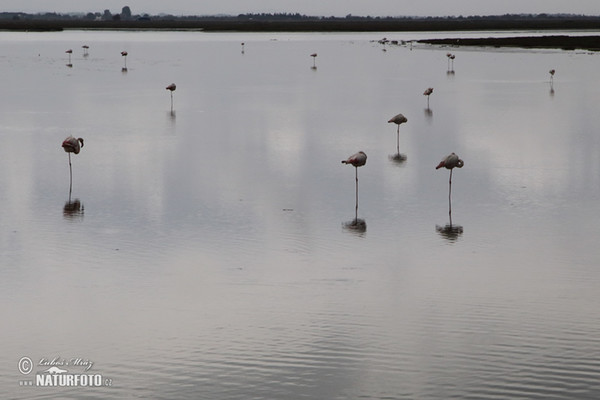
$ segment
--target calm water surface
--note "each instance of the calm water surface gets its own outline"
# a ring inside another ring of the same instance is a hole
[[[0,398],[321,399],[594,399],[600,397],[600,170],[599,55],[583,52],[472,49],[378,45],[376,39],[418,39],[428,34],[211,34],[195,32],[68,32],[52,33],[1,33],[0,70],[4,79],[0,111],[0,297],[2,324]],[[45,375],[53,362],[69,374],[101,374],[104,387],[36,387],[36,375]],[[355,170],[339,162],[360,149],[368,154],[367,164],[359,169],[359,217],[364,229],[348,229],[355,216]],[[456,152],[466,164],[452,175],[452,226],[448,210],[448,171],[433,169],[449,152]],[[69,134],[86,139],[81,153],[73,157],[73,186],[70,194],[68,159],[59,144]],[[399,149],[406,161],[396,163],[396,127],[386,121],[401,111],[409,121],[400,127]],[[19,371],[21,357],[33,360],[29,375]],[[173,114],[166,85],[176,82]],[[429,109],[422,92],[433,86]],[[457,54],[450,72],[446,52]],[[122,49],[130,52],[123,72]],[[83,44],[90,45],[89,56],[83,57]],[[548,70],[557,69],[552,86]],[[316,69],[310,54],[317,51]]]

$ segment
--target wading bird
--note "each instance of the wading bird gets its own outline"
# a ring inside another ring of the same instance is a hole
[[[128,53],[127,51],[122,51],[121,54],[123,58],[124,56],[124,68],[123,66],[122,71],[127,71],[127,66],[126,62]]]
[[[388,119],[388,123],[393,123],[397,124],[397,149],[399,155],[399,127],[402,123],[406,123],[407,119],[402,113],[396,115],[389,120]]]
[[[89,47],[88,45],[84,45],[82,46],[83,50],[83,54],[84,56],[88,56],[88,51]]]
[[[245,51],[244,50],[245,43],[243,42],[242,41],[241,46],[242,50],[241,51],[242,55]]]
[[[436,167],[436,170],[443,167],[450,170],[449,185],[449,213],[451,216],[451,192],[452,176],[453,168],[457,167],[458,168],[462,168],[464,165],[464,161],[461,159],[453,152],[442,160]]]
[[[176,85],[173,83],[172,83],[166,87],[166,90],[169,90],[171,95],[171,112],[173,112],[173,93],[176,89]]]
[[[453,54],[451,54],[449,58],[450,58],[451,62],[451,71],[454,71],[454,63],[455,55]]]
[[[65,152],[69,153],[68,154],[70,173],[70,189],[72,186],[72,171],[71,158],[70,153],[78,154],[79,153],[84,144],[84,140],[81,138],[76,138],[72,136],[68,136],[62,143],[62,146]]]
[[[316,61],[317,53],[314,53],[310,55],[313,59],[313,65],[312,69],[316,69]]]
[[[68,54],[68,62],[67,66],[70,67],[72,67],[71,59],[71,55],[73,51],[72,49],[69,49],[64,52]]]
[[[367,155],[363,151],[359,151],[348,158],[348,159],[341,161],[343,164],[347,164],[351,165],[355,167],[356,196],[355,194],[356,199],[355,212],[355,220],[357,219],[358,201],[358,171],[357,173],[358,167],[365,166],[367,159]]]
[[[429,97],[433,92],[433,88],[429,87],[431,88],[427,88],[424,92],[423,95],[427,96],[427,107],[429,110]]]

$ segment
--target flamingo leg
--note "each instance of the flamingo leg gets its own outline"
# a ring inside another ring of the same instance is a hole
[[[355,167],[355,176],[356,188],[356,192],[355,199],[356,197],[355,210],[355,221],[357,220],[358,202],[358,175],[357,170],[358,172],[358,167]]]
[[[70,189],[69,194],[71,194],[72,184],[72,167],[70,153],[68,153],[69,162],[70,176]]]
[[[453,170],[451,168],[450,172],[449,185],[449,197],[448,195],[449,203],[449,213],[451,219],[451,190],[452,178],[452,174]]]

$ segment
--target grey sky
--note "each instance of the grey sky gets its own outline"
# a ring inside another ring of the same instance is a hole
[[[244,0],[111,0],[3,0],[0,6],[0,11],[42,12],[51,11],[63,13],[68,12],[101,12],[108,8],[113,14],[120,12],[123,6],[128,5],[134,14],[152,14],[167,13],[177,15],[204,15],[254,13],[267,13],[286,12],[320,16],[344,16],[348,14],[367,16],[407,16],[494,15],[510,13],[567,13],[593,15],[600,15],[600,0],[421,0]]]

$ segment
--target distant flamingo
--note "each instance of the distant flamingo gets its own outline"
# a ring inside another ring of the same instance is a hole
[[[451,71],[454,71],[454,63],[455,55],[453,54],[451,55],[449,56],[451,57],[449,57],[451,61]]]
[[[241,49],[242,55],[245,51],[244,50],[245,43],[243,41],[241,44],[242,51]]]
[[[83,50],[83,55],[86,56],[88,55],[88,51],[89,47],[88,45],[84,45],[82,46]]]
[[[314,53],[310,55],[313,59],[313,65],[312,69],[316,69],[316,61],[317,53]]]
[[[123,66],[122,71],[127,71],[127,66],[126,62],[128,53],[127,51],[122,51],[121,54],[123,58],[124,56],[124,68]]]
[[[358,201],[358,172],[357,174],[358,167],[365,166],[367,159],[367,155],[363,151],[359,151],[351,156],[346,160],[340,161],[344,164],[349,164],[355,167],[356,194],[355,218],[355,220],[357,219]]]
[[[450,69],[450,58],[452,55],[451,53],[447,53],[446,55],[447,59],[447,68],[449,72]]]
[[[398,154],[400,154],[399,151],[399,127],[402,123],[406,123],[407,119],[402,113],[396,115],[389,120],[388,119],[388,123],[393,123],[397,124],[397,146]]]
[[[64,52],[68,54],[68,58],[69,60],[67,65],[68,67],[72,67],[71,59],[71,55],[73,51],[72,49],[69,49]]]
[[[427,88],[424,92],[423,95],[427,96],[427,107],[429,110],[429,97],[433,92],[433,88],[429,87],[431,88]]]
[[[171,95],[171,112],[173,112],[173,93],[176,89],[176,85],[173,83],[172,83],[166,87],[166,90],[169,90]]]
[[[72,186],[72,171],[71,160],[70,153],[78,154],[83,146],[85,141],[81,138],[77,138],[77,139],[72,136],[68,136],[62,143],[62,146],[65,152],[67,152],[69,157],[70,179],[70,186]]]
[[[458,168],[462,168],[464,165],[464,161],[461,159],[453,152],[442,160],[436,167],[436,170],[443,167],[450,170],[449,185],[449,213],[451,216],[451,192],[452,176],[453,168],[457,167]]]

